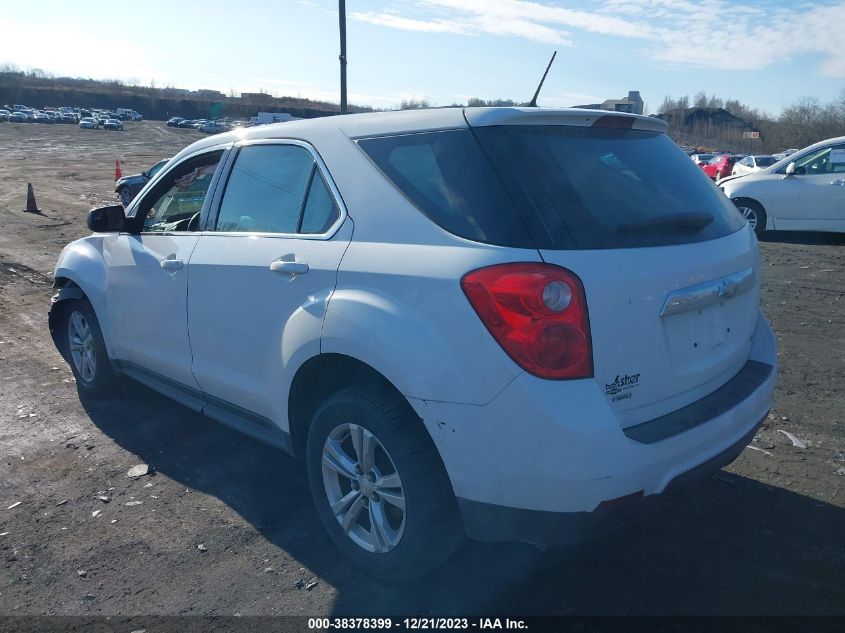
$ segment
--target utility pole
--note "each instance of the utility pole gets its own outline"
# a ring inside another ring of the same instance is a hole
[[[340,40],[340,53],[339,57],[340,65],[340,110],[341,114],[347,114],[347,92],[346,69],[347,62],[346,53],[346,21],[345,0],[339,0],[339,18]]]

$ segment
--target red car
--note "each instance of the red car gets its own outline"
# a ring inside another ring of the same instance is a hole
[[[708,162],[699,165],[710,178],[717,181],[723,178],[731,175],[734,163],[743,158],[745,156],[737,155],[720,155],[715,157]]]

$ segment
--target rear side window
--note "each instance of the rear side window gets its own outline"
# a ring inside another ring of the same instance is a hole
[[[318,234],[325,233],[334,223],[338,216],[338,210],[335,204],[334,199],[320,172],[316,171],[313,177],[306,203],[303,211],[301,225],[299,232],[309,234]]]
[[[513,247],[533,248],[534,244],[501,181],[470,130],[451,130],[447,131],[365,139],[359,140],[359,145],[395,186],[431,220],[452,234],[475,241]]]
[[[279,144],[249,146],[242,148],[238,154],[222,199],[216,229],[223,232],[302,233],[324,233],[333,225],[339,216],[337,207],[311,153],[302,146]]]
[[[702,241],[725,236],[741,228],[744,222],[734,206],[701,172],[665,134],[642,130],[564,126],[519,125],[476,128],[475,132],[518,206],[528,214],[526,218],[539,248],[605,249],[668,245]]]

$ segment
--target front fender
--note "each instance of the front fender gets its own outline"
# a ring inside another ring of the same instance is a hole
[[[104,243],[108,236],[97,234],[72,242],[64,248],[60,255],[54,271],[54,285],[64,287],[69,280],[78,287],[92,306],[99,322],[108,353],[112,356],[111,339],[109,328],[109,321],[106,317],[108,308],[107,295],[107,266]],[[77,298],[60,292],[58,300]]]

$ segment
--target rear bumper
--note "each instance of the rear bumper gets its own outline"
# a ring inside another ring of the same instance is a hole
[[[637,519],[657,511],[706,480],[723,467],[733,462],[751,441],[764,418],[762,418],[743,437],[720,453],[690,470],[675,477],[661,493],[641,497],[614,508],[589,512],[566,512],[560,513],[501,506],[459,498],[458,502],[466,533],[471,538],[482,541],[519,541],[542,545],[570,545],[599,537]]]
[[[515,379],[487,405],[475,406],[410,399],[438,449],[460,505],[469,536],[489,540],[507,539],[543,543],[577,540],[582,533],[594,535],[654,509],[736,458],[752,437],[769,410],[775,383],[777,355],[775,339],[767,322],[760,313],[747,366],[716,392],[671,414],[633,427],[623,428],[596,381],[546,381],[524,374]],[[605,510],[609,502],[632,496],[642,497],[635,502]]]

